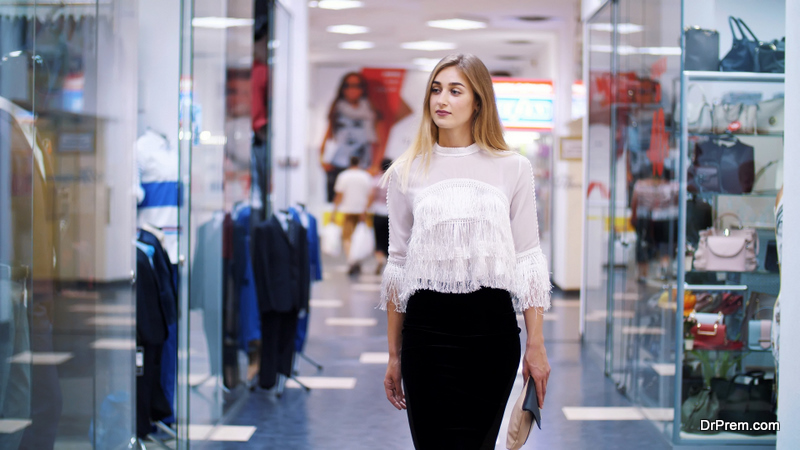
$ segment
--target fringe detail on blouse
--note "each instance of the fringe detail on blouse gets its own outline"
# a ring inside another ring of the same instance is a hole
[[[513,246],[513,238],[509,220],[509,203],[502,191],[477,181],[464,179],[454,179],[439,183],[421,193],[414,203],[414,229],[409,240],[407,254],[403,266],[389,261],[383,274],[380,309],[386,310],[390,301],[394,302],[396,312],[405,312],[408,300],[414,292],[425,289],[446,293],[470,293],[485,287],[508,290],[512,295],[515,308],[519,312],[533,306],[548,308],[550,303],[550,284],[547,263],[539,247],[516,256]]]
[[[404,272],[403,267],[390,260],[386,264],[382,277],[381,288],[381,295],[379,309],[386,311],[390,302],[394,303],[395,310],[400,313],[405,312],[406,303],[399,301],[399,292],[404,280]]]
[[[546,311],[550,308],[550,298],[552,287],[547,262],[545,256],[540,247],[522,253],[517,256],[516,275],[516,282],[515,287],[512,292],[513,296],[514,306],[517,311],[523,311],[532,307],[539,307]]]

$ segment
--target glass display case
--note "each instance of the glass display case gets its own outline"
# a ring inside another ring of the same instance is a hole
[[[736,39],[739,45],[762,46],[772,59],[759,70],[779,70],[784,2],[767,1],[756,10],[749,2],[726,0],[675,3],[655,0],[640,2],[621,0],[607,2],[585,25],[588,144],[584,173],[585,204],[582,337],[618,388],[675,445],[727,444],[774,445],[775,430],[714,429],[715,422],[773,422],[777,387],[772,328],[780,285],[775,228],[776,199],[782,183],[783,127],[783,73],[687,69],[718,68]],[[738,25],[730,32],[729,17],[743,18],[755,34],[772,40],[758,44],[743,42]]]

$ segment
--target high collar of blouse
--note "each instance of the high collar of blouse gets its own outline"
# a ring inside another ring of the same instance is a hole
[[[479,152],[480,148],[477,143],[474,143],[469,146],[465,147],[442,147],[437,142],[434,146],[434,153],[444,156],[464,156]]]

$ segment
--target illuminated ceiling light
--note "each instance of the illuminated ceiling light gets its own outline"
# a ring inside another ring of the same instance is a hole
[[[487,28],[487,24],[483,22],[460,19],[448,19],[446,20],[440,20],[428,21],[427,25],[431,27],[455,30],[466,30]]]
[[[191,20],[194,27],[202,28],[223,29],[233,27],[253,26],[255,20],[251,19],[236,18],[222,17],[198,17]]]
[[[643,31],[643,26],[631,23],[622,23],[618,24],[616,28],[618,33],[623,34],[631,34],[641,32]],[[599,31],[610,32],[614,31],[614,26],[610,23],[596,23],[589,26],[590,30]]]
[[[338,45],[340,49],[358,50],[362,50],[374,48],[375,44],[373,42],[365,41],[361,41],[355,40],[357,41],[349,41],[343,42]]]
[[[352,35],[355,34],[361,34],[369,32],[369,28],[368,27],[353,25],[336,25],[334,26],[330,26],[326,28],[326,31],[333,33],[346,34]]]
[[[430,51],[445,50],[451,50],[456,48],[456,44],[452,43],[435,41],[418,41],[416,42],[410,42],[402,43],[401,47],[405,49],[416,50]]]
[[[321,0],[317,3],[317,7],[324,9],[335,10],[339,10],[355,8],[363,7],[363,2],[355,0]]]

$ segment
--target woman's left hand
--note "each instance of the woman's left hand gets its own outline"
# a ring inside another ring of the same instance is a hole
[[[523,379],[527,381],[529,377],[532,377],[535,384],[539,405],[543,409],[547,385],[551,369],[547,357],[546,349],[543,342],[536,344],[527,344],[523,360]]]

